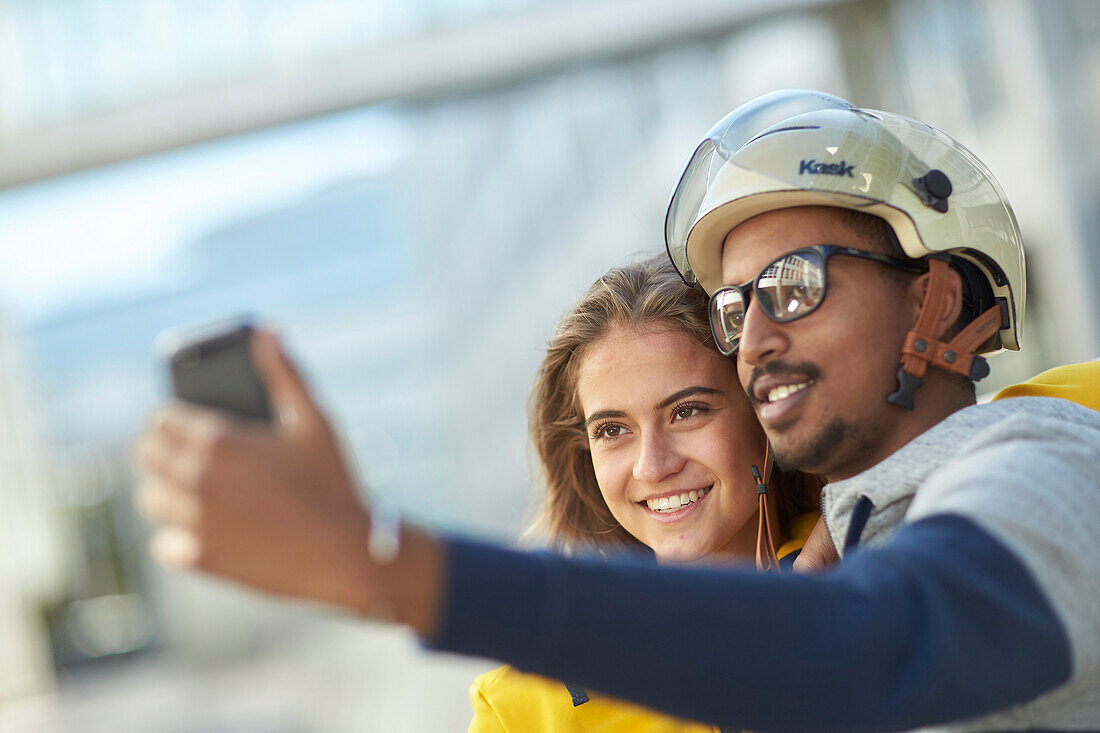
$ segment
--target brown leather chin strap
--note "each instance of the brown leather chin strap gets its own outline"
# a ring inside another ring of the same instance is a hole
[[[755,558],[757,569],[761,571],[779,571],[776,541],[778,523],[774,498],[770,496],[767,481],[771,478],[773,463],[770,454],[770,443],[766,441],[764,460],[764,473],[762,477],[755,465],[751,468],[757,483],[758,501],[758,527]]]
[[[983,313],[946,344],[933,335],[936,326],[947,312],[949,306],[947,296],[947,275],[950,265],[942,259],[930,259],[928,288],[915,324],[906,337],[898,370],[898,389],[887,397],[887,401],[908,409],[913,409],[913,395],[920,386],[929,365],[965,376],[977,382],[989,374],[989,368],[984,358],[972,352],[1003,326],[1002,306],[996,305]]]

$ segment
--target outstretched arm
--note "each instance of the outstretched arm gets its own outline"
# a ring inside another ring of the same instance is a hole
[[[1070,657],[1063,627],[1018,559],[966,518],[944,515],[903,528],[888,548],[860,552],[830,572],[806,576],[763,575],[748,571],[675,569],[509,552],[483,544],[455,541],[450,547],[449,588],[437,648],[504,659],[526,670],[571,681],[678,715],[726,726],[773,730],[868,730],[899,729],[968,717],[1030,699],[1068,678]]]
[[[144,513],[161,526],[153,538],[153,552],[164,563],[213,573],[271,593],[319,601],[365,615],[390,612],[439,649],[499,658],[531,671],[565,679],[675,714],[719,724],[761,729],[861,730],[909,727],[971,716],[1033,698],[1070,675],[1069,647],[1061,621],[1018,556],[969,518],[938,514],[898,531],[889,547],[861,552],[832,571],[808,576],[764,576],[750,572],[673,569],[514,552],[457,539],[445,540],[406,526],[399,556],[390,564],[373,563],[368,548],[370,513],[360,502],[329,425],[271,335],[258,334],[253,353],[281,420],[275,431],[246,425],[210,411],[173,404],[157,414],[137,444],[146,479],[139,498]]]

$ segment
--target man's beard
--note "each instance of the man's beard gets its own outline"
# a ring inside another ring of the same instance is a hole
[[[859,426],[846,422],[842,417],[834,416],[822,425],[809,441],[801,444],[794,442],[782,444],[782,434],[773,438],[768,436],[777,465],[782,469],[825,475],[870,450],[875,444],[875,430],[867,426]],[[755,410],[762,403],[755,395],[756,381],[766,375],[781,375],[797,377],[820,384],[822,380],[820,368],[811,362],[790,363],[779,361],[774,361],[754,368],[745,392]],[[843,450],[842,454],[838,455],[838,449]]]
[[[855,441],[857,454],[869,447],[869,441],[860,438],[856,431],[839,417],[834,417],[824,425],[807,443],[782,445],[774,441],[772,443],[776,464],[783,470],[796,470],[811,473],[826,474],[837,460],[836,451],[846,441]]]

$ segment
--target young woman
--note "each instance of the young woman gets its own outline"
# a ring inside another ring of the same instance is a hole
[[[759,491],[756,475],[766,471],[765,438],[738,380],[734,361],[718,354],[708,325],[705,293],[685,285],[664,255],[608,271],[560,322],[538,373],[532,397],[531,426],[544,477],[545,499],[540,519],[533,529],[564,551],[648,548],[659,563],[756,562],[762,569],[792,562],[818,516],[799,509],[816,505],[818,484],[808,477],[772,473],[767,494]],[[475,713],[469,731],[713,731],[712,727],[676,719],[504,666],[479,677],[470,690]],[[656,634],[675,634],[677,629],[653,629]]]

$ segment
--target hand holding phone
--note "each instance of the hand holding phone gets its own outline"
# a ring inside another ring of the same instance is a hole
[[[251,365],[254,354],[279,413],[295,416],[276,430],[257,430],[255,425],[169,404],[149,420],[134,446],[142,483],[135,494],[143,514],[158,526],[151,540],[153,557],[168,566],[204,571],[270,593],[322,602],[365,614],[384,605],[400,609],[400,618],[426,636],[434,632],[444,554],[439,544],[424,548],[428,535],[411,528],[402,531],[400,554],[390,563],[375,561],[371,548],[372,520],[342,453],[339,438],[275,335],[237,325],[206,331],[199,338],[170,334],[161,343],[170,365],[176,392],[183,399],[248,415],[271,413]]]

